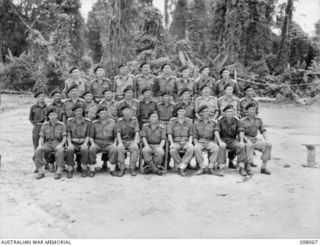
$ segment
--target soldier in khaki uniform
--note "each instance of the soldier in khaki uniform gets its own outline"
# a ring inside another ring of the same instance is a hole
[[[76,85],[79,89],[79,93],[81,94],[88,89],[88,87],[87,82],[83,79],[81,77],[79,68],[75,67],[72,67],[69,72],[71,74],[71,78],[65,81],[65,86],[62,92],[62,98],[64,99],[68,97],[68,91],[70,87]]]
[[[57,110],[58,114],[58,119],[59,121],[63,121],[63,103],[61,99],[61,95],[62,95],[60,90],[58,89],[54,89],[51,93],[51,98],[52,96],[53,100],[51,104],[47,105],[47,110],[51,110],[49,109],[54,108]]]
[[[211,119],[216,120],[219,114],[217,99],[216,97],[210,95],[210,91],[211,91],[210,87],[208,85],[204,84],[199,89],[201,96],[197,97],[195,103],[195,114],[197,119],[199,119],[201,118],[198,112],[199,108],[200,108],[205,105],[208,106],[209,114]]]
[[[182,106],[184,107],[186,112],[185,111],[185,116],[193,121],[195,116],[195,105],[191,98],[191,94],[189,89],[187,88],[185,88],[181,90],[180,95],[181,100],[175,105],[175,107],[176,109]],[[178,115],[174,114],[175,117]],[[174,111],[177,112],[177,110]]]
[[[118,151],[117,150],[117,127],[116,123],[108,114],[108,108],[102,107],[97,110],[97,114],[99,119],[93,122],[92,123],[90,129],[90,143],[91,145],[89,149],[89,159],[90,171],[89,176],[93,177],[95,175],[95,171],[96,157],[97,153],[102,151],[106,151],[111,165],[110,170],[110,174],[113,176],[117,176],[115,170],[117,162]]]
[[[136,84],[134,75],[130,74],[129,71],[128,65],[125,63],[118,65],[119,73],[119,75],[115,76],[114,81],[115,100],[118,101],[120,101],[124,99],[124,89],[128,87],[130,85],[133,90],[133,94],[136,95]]]
[[[106,88],[102,93],[103,93],[104,97],[100,103],[98,107],[98,108],[105,107],[108,109],[108,114],[115,120],[119,119],[118,118],[118,114],[117,110],[118,108],[119,102],[114,99],[114,94],[110,89]]]
[[[109,79],[104,77],[105,73],[104,69],[103,67],[99,65],[94,70],[95,76],[96,74],[96,79],[90,82],[89,89],[90,92],[92,93],[94,102],[98,104],[100,103],[103,98],[103,96],[102,91],[107,88],[111,90],[113,90],[113,86],[110,80]]]
[[[122,117],[122,113],[120,109],[122,106],[126,104],[129,105],[132,112],[132,116],[134,116],[137,118],[139,118],[139,114],[138,116],[140,109],[139,111],[140,104],[138,100],[133,98],[134,89],[130,86],[127,86],[123,91],[125,95],[124,99],[119,102],[117,112],[118,110],[118,117]]]
[[[82,98],[85,100],[86,106],[86,111],[84,113],[86,118],[89,118],[91,121],[96,119],[96,114],[98,107],[98,106],[93,99],[93,93],[92,95],[91,91],[87,90],[82,94]]]
[[[194,97],[195,96],[197,91],[196,86],[196,82],[190,77],[190,71],[188,67],[186,66],[185,66],[180,69],[180,70],[182,77],[178,79],[177,80],[175,84],[175,95],[177,99],[179,95],[180,95],[182,90],[186,88],[188,89],[192,97]]]
[[[129,105],[124,105],[120,109],[122,112],[122,118],[119,118],[117,122],[117,127],[118,149],[118,161],[120,170],[119,177],[123,176],[125,173],[125,155],[126,151],[130,151],[130,172],[132,176],[137,176],[135,171],[137,162],[138,161],[139,151],[138,142],[139,144],[139,124],[137,118],[132,116],[131,110]]]
[[[270,175],[271,173],[267,168],[267,163],[271,158],[272,144],[269,142],[268,137],[261,118],[256,117],[256,112],[257,108],[255,103],[251,103],[246,106],[245,110],[246,110],[248,116],[243,117],[240,122],[241,126],[244,130],[245,135],[244,138],[246,142],[247,156],[247,173],[252,176],[252,172],[250,167],[253,163],[254,159],[254,149],[262,152],[261,158],[262,162],[261,173],[263,174]],[[257,138],[258,130],[263,136],[264,140]]]
[[[157,110],[159,115],[160,123],[166,127],[166,129],[171,118],[173,118],[174,111],[175,107],[175,105],[170,99],[170,92],[166,91],[163,91],[161,94],[162,98],[162,102],[158,103],[157,106]]]
[[[139,116],[139,124],[140,128],[141,128],[143,124],[148,122],[149,120],[149,113],[155,111],[157,108],[157,103],[152,97],[152,89],[148,87],[145,87],[141,92],[143,97],[141,101],[140,100],[138,116]]]
[[[178,165],[179,173],[182,177],[186,175],[185,170],[191,160],[193,156],[194,151],[194,147],[192,144],[193,129],[193,125],[191,120],[185,116],[186,111],[184,105],[180,105],[177,109],[177,118],[173,118],[169,123],[167,132],[168,134],[168,139],[170,143],[170,154],[174,161],[175,165]],[[179,152],[182,149],[186,151],[181,159]]]
[[[163,160],[165,153],[164,149],[166,137],[166,131],[165,126],[161,125],[159,121],[158,111],[154,111],[149,113],[149,123],[145,123],[142,128],[142,132],[141,135],[144,146],[142,150],[143,157],[145,161],[144,169],[150,167],[153,173],[156,173],[157,175],[161,175],[164,173],[162,165]]]
[[[156,97],[158,97],[159,98],[164,92],[169,93],[170,101],[171,101],[175,100],[174,96],[175,84],[177,79],[172,73],[172,69],[170,65],[168,64],[163,64],[161,67],[162,74],[161,75],[157,77],[155,84],[155,89]],[[158,102],[161,102],[160,98]]]
[[[67,137],[68,147],[66,151],[66,155],[67,175],[68,179],[73,177],[73,167],[75,166],[74,155],[75,153],[80,154],[80,161],[82,169],[82,176],[85,177],[87,176],[88,152],[89,134],[91,121],[83,116],[84,112],[82,105],[76,103],[73,107],[75,118],[70,118],[67,122]]]
[[[219,146],[215,143],[214,138],[214,131],[216,127],[216,122],[210,118],[210,113],[208,105],[204,105],[199,108],[198,112],[201,118],[195,121],[194,125],[193,138],[195,147],[194,148],[195,155],[198,165],[199,163],[200,168],[196,174],[199,175],[206,173],[213,174],[217,166],[217,159],[219,150]],[[204,160],[202,153],[203,150],[208,150],[208,155],[209,161],[208,165],[205,165]]]
[[[219,98],[224,95],[225,95],[225,89],[224,89],[226,84],[231,84],[233,88],[234,93],[238,96],[241,96],[240,90],[238,85],[236,81],[230,78],[230,73],[229,69],[225,68],[223,68],[220,72],[220,76],[222,76],[222,79],[218,80],[215,85],[215,94],[217,98]]]
[[[240,113],[241,117],[243,117],[247,115],[246,109],[245,109],[250,103],[254,103],[256,107],[256,115],[258,115],[259,108],[258,101],[254,99],[254,95],[255,93],[253,87],[250,85],[249,85],[244,88],[245,95],[244,97],[240,99]]]
[[[156,76],[154,76],[151,72],[151,67],[149,63],[148,63],[145,62],[140,65],[141,74],[138,74],[135,79],[136,83],[137,91],[136,97],[139,101],[140,100],[143,98],[143,94],[142,92],[146,87],[151,88],[152,94],[153,97],[155,94],[155,86]]]
[[[209,76],[210,70],[211,69],[207,66],[203,66],[199,71],[200,75],[200,78],[196,80],[197,90],[197,94],[200,95],[202,90],[201,88],[205,85],[209,87],[209,95],[212,96],[215,94],[214,91],[215,84],[215,80],[211,77]]]
[[[240,113],[240,101],[237,97],[233,95],[233,88],[234,88],[232,84],[227,84],[224,86],[225,94],[218,99],[218,104],[220,116],[223,116],[223,109],[228,105],[232,105],[234,109],[234,116],[235,116],[239,117]]]
[[[226,150],[227,148],[236,153],[237,157],[237,162],[239,166],[239,171],[241,175],[245,176],[247,175],[244,169],[245,167],[246,155],[244,139],[244,135],[243,128],[241,128],[239,120],[234,116],[234,110],[232,105],[227,105],[222,111],[226,114],[218,120],[215,130],[215,136],[220,148],[218,158],[218,162],[220,170],[219,175],[222,176],[224,175],[223,169],[226,164]],[[237,139],[239,134],[240,141]]]
[[[35,164],[38,171],[37,179],[41,179],[45,176],[43,167],[45,164],[44,158],[45,154],[51,153],[55,153],[55,158],[57,166],[57,170],[55,175],[55,179],[60,179],[62,174],[62,170],[64,166],[64,147],[66,140],[66,127],[64,123],[57,120],[58,115],[56,108],[51,108],[47,113],[47,117],[49,120],[42,125],[40,132],[40,136],[39,145],[35,151]]]

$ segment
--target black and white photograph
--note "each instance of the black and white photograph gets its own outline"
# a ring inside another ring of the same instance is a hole
[[[294,245],[320,245],[320,0],[0,0],[0,243],[8,245],[34,244],[43,245],[108,245],[110,239],[206,239],[207,243],[248,243],[274,243],[270,239]],[[168,243],[187,243],[181,240],[173,242]]]

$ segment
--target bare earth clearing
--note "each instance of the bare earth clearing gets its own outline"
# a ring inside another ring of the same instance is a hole
[[[258,168],[254,168],[255,174],[251,180],[243,183],[237,171],[229,170],[224,178],[209,175],[184,178],[171,173],[163,177],[139,175],[135,178],[128,175],[122,178],[113,177],[104,173],[97,173],[95,178],[81,178],[78,172],[71,181],[64,176],[60,181],[53,180],[53,173],[48,173],[44,179],[36,180],[33,172],[31,131],[32,127],[28,120],[29,109],[34,99],[29,96],[11,96],[3,95],[0,114],[0,153],[2,157],[0,180],[0,238],[320,238],[320,168],[304,168],[300,165],[306,162],[306,151],[302,143],[320,143],[320,119],[319,106],[305,107],[286,105],[265,104],[261,106],[260,114],[265,122],[273,147],[273,157],[269,165],[272,176],[261,175]],[[260,167],[259,153],[256,160]],[[320,163],[320,157],[318,153],[316,157]]]

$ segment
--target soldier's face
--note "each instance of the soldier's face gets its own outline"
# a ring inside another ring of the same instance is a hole
[[[80,76],[80,72],[79,69],[74,69],[72,72],[72,77],[74,78],[78,78]]]
[[[150,90],[146,90],[148,91],[145,91],[143,95],[144,95],[145,98],[149,98],[150,97],[152,92]]]
[[[180,117],[184,117],[185,115],[185,111],[186,113],[185,109],[179,109],[177,112],[177,116]]]
[[[228,86],[225,90],[226,95],[232,95],[233,93],[233,87],[232,86]]]
[[[150,117],[150,121],[151,123],[155,123],[158,122],[158,115],[156,114],[152,114]]]
[[[122,109],[122,114],[124,118],[128,119],[131,118],[131,109],[127,108],[123,110]]]
[[[120,68],[119,71],[120,74],[126,74],[128,71],[128,67],[126,66],[124,66]]]
[[[133,96],[133,91],[131,90],[127,90],[125,93],[125,97],[128,98],[132,98]]]
[[[56,101],[60,101],[61,99],[61,94],[60,93],[56,93],[55,95],[54,93],[53,100]]]
[[[234,113],[234,110],[233,109],[229,109],[225,111],[226,118],[227,117],[232,117]]]
[[[254,95],[254,90],[251,88],[250,88],[246,90],[246,95],[249,97],[253,97]]]
[[[79,90],[76,88],[72,89],[69,93],[70,98],[71,97],[75,97],[79,96]]]
[[[149,73],[150,71],[150,65],[148,64],[144,64],[146,65],[143,65],[141,69],[142,73]]]
[[[202,93],[205,97],[206,96],[210,95],[210,88],[209,87],[205,87],[204,89],[203,87]]]
[[[188,92],[184,92],[182,96],[182,98],[186,100],[190,98],[190,93]]]
[[[201,113],[202,113],[202,117],[207,118],[209,117],[209,110],[208,109],[204,109]]]
[[[252,116],[256,114],[256,108],[255,107],[251,107],[247,109],[247,113]]]
[[[104,69],[102,68],[98,68],[96,72],[97,77],[103,77],[104,75]]]
[[[222,77],[225,78],[229,78],[230,73],[229,70],[224,70],[222,73]]]
[[[91,102],[93,98],[93,95],[91,93],[87,93],[89,94],[86,94],[84,98],[86,102]]]
[[[166,102],[168,102],[170,98],[168,94],[165,94],[163,97],[163,101]]]
[[[99,118],[102,119],[106,119],[108,115],[107,111],[103,110],[99,112]]]
[[[76,117],[81,117],[83,114],[83,109],[81,108],[77,108],[74,112]]]
[[[111,91],[107,91],[104,93],[104,97],[108,100],[111,100],[113,95]]]
[[[43,94],[39,94],[37,97],[37,101],[43,103],[45,100],[45,95]]]
[[[182,76],[186,78],[189,77],[190,73],[189,69],[186,69],[182,71]]]
[[[51,112],[48,116],[50,121],[54,121],[57,120],[58,114],[55,112]]]
[[[170,66],[169,65],[165,65],[167,66],[164,66],[163,71],[165,74],[171,74],[172,70]]]
[[[210,69],[208,68],[206,68],[202,70],[201,74],[204,74],[202,75],[208,76],[210,72]]]

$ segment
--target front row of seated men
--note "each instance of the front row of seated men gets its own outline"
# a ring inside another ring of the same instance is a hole
[[[184,176],[193,156],[200,167],[196,174],[200,175],[205,173],[223,176],[226,164],[226,151],[235,152],[239,171],[242,176],[253,175],[252,169],[254,150],[263,151],[261,173],[271,175],[266,166],[271,156],[271,146],[261,119],[256,116],[256,104],[251,103],[246,106],[248,114],[240,120],[234,116],[234,109],[232,105],[228,105],[223,109],[224,115],[217,122],[210,117],[210,112],[207,105],[202,105],[198,111],[200,118],[194,122],[185,116],[186,110],[183,104],[176,108],[177,117],[171,119],[167,127],[160,123],[157,111],[149,112],[148,122],[143,125],[140,136],[139,122],[132,114],[131,105],[123,104],[120,109],[123,116],[115,121],[110,114],[107,107],[100,107],[97,111],[97,120],[92,122],[84,116],[84,109],[82,104],[75,104],[72,108],[75,117],[68,119],[66,125],[57,119],[58,113],[56,109],[52,108],[47,111],[48,121],[41,126],[39,145],[34,152],[34,160],[38,172],[37,179],[44,178],[45,155],[52,152],[55,154],[56,168],[55,179],[60,179],[65,165],[68,178],[72,178],[75,164],[74,155],[79,155],[83,171],[82,176],[94,177],[97,154],[101,152],[107,155],[110,165],[110,174],[114,176],[123,176],[125,172],[125,155],[130,152],[130,163],[129,168],[132,176],[136,176],[136,169],[139,156],[139,143],[141,137],[143,142],[142,154],[144,161],[142,170],[160,175],[164,173],[163,164],[165,153],[165,143],[167,138],[170,146],[169,152],[180,175]],[[208,162],[205,161],[203,155],[204,150],[208,153]],[[264,140],[257,138],[258,130],[263,136]]]

